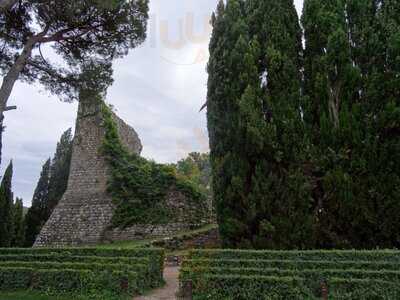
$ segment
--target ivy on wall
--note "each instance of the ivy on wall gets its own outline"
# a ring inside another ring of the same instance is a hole
[[[118,130],[113,118],[111,109],[104,102],[102,105],[103,125],[105,129],[105,137],[103,143],[102,150],[111,168],[111,175],[108,190],[112,197],[116,207],[112,222],[114,228],[126,228],[135,224],[167,224],[176,221],[176,212],[166,205],[166,198],[168,191],[174,188],[178,191],[185,195],[191,207],[195,206],[198,211],[195,215],[195,219],[192,223],[200,222],[205,216],[207,206],[206,203],[206,196],[191,182],[177,176],[175,168],[171,166],[156,163],[145,159],[134,153],[130,153],[122,143],[118,134]]]

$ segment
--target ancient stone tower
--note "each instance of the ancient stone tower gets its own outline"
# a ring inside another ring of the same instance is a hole
[[[165,236],[181,230],[193,227],[190,211],[194,209],[189,203],[184,195],[172,187],[167,193],[166,204],[178,213],[178,218],[169,224],[155,225],[138,224],[123,230],[110,228],[114,208],[111,197],[107,192],[107,186],[110,170],[105,159],[102,154],[101,149],[105,133],[100,103],[80,102],[78,111],[68,187],[60,202],[43,228],[35,243],[34,247],[47,246],[56,247],[98,243],[106,241],[127,240],[145,236]],[[117,116],[113,114],[122,143],[133,153],[140,154],[142,149],[141,142],[136,132]]]
[[[35,246],[54,246],[86,244],[95,243],[102,239],[102,236],[112,217],[113,208],[110,196],[106,193],[108,173],[109,172],[106,162],[101,153],[100,149],[105,133],[102,123],[101,105],[95,103],[87,102],[81,102],[78,111],[69,178],[67,190],[48,221],[43,228],[35,243]],[[133,152],[140,154],[142,146],[137,133],[114,114],[114,119],[118,126],[120,137],[123,143]]]

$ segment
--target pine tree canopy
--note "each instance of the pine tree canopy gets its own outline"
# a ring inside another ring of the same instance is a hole
[[[109,86],[111,80],[111,64],[114,59],[127,55],[128,51],[142,43],[145,39],[148,15],[148,0],[86,0],[82,1],[66,0],[17,1],[1,0],[0,5],[0,74],[4,77],[0,89],[0,125],[2,126],[5,111],[12,109],[6,105],[17,80],[22,80],[29,83],[38,82],[46,89],[63,100],[68,101],[78,100],[80,91],[90,85],[93,80],[93,74],[88,78],[81,74],[90,74],[86,70],[95,68],[96,82],[99,87]],[[45,47],[51,47],[53,51],[64,62],[61,64],[51,61],[46,57]]]
[[[220,230],[225,246],[282,249],[400,247],[400,241],[400,106],[400,18],[398,1],[327,1],[305,0],[301,26],[292,0],[230,0],[225,4],[221,0],[212,18],[213,31],[210,48],[207,113],[213,176],[213,186]]]

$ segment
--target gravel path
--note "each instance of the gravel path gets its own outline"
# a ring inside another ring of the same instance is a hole
[[[146,296],[142,296],[134,298],[134,300],[176,300],[175,295],[178,290],[179,284],[179,279],[178,281],[179,273],[179,267],[166,267],[164,270],[164,278],[166,282],[165,286],[159,289],[153,291]]]

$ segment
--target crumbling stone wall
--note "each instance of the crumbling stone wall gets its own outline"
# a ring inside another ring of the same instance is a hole
[[[102,125],[103,120],[101,110],[101,104],[85,101],[79,105],[68,186],[62,199],[43,228],[35,243],[35,247],[46,246],[56,247],[94,244],[105,241],[133,239],[146,235],[168,235],[186,228],[190,227],[190,220],[186,217],[191,208],[187,206],[188,202],[183,195],[178,192],[168,192],[167,204],[180,209],[182,216],[178,222],[160,226],[157,231],[152,225],[140,224],[124,230],[110,229],[114,208],[111,197],[107,192],[107,184],[110,170],[104,157],[101,152],[101,146],[106,132]],[[142,144],[136,132],[117,116],[113,115],[118,128],[121,141],[131,152],[141,154]]]

